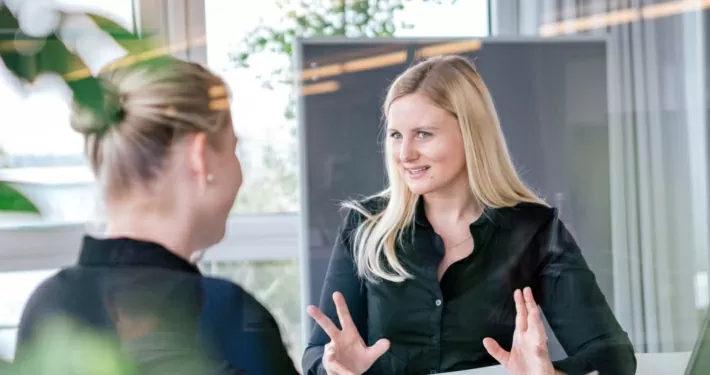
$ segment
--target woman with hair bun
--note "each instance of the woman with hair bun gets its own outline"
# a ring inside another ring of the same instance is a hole
[[[74,105],[70,125],[85,136],[87,158],[101,189],[106,216],[106,233],[101,236],[84,236],[77,263],[49,278],[35,290],[24,310],[19,328],[17,361],[31,360],[26,354],[34,341],[41,340],[43,328],[57,317],[65,317],[114,339],[146,373],[162,373],[207,373],[233,374],[240,370],[256,375],[297,374],[293,361],[289,357],[274,318],[254,297],[230,281],[203,276],[194,263],[204,250],[220,242],[225,234],[226,222],[242,182],[242,171],[236,152],[238,142],[230,116],[229,91],[224,81],[199,65],[168,56],[141,61],[129,56],[103,69],[98,78],[106,93],[104,111],[94,111]]]

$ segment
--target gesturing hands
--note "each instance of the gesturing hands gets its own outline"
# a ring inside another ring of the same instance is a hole
[[[329,375],[360,375],[369,369],[375,361],[389,349],[389,340],[381,339],[372,346],[368,347],[363,340],[352,319],[344,298],[341,293],[335,292],[333,298],[342,331],[332,321],[315,306],[309,306],[307,312],[320,326],[332,340],[325,347],[323,358],[323,367]]]
[[[504,350],[493,338],[485,338],[482,343],[490,355],[496,359],[509,372],[514,375],[555,375],[555,370],[549,357],[546,333],[540,315],[539,309],[534,299],[530,288],[525,288],[523,292],[516,290],[514,296],[517,314],[512,346],[510,352]]]

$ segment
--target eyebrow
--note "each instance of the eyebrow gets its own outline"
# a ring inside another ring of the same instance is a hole
[[[440,128],[437,126],[435,126],[431,125],[433,126],[428,126],[418,127],[412,130],[415,130],[413,131],[432,130],[436,130]]]
[[[410,130],[411,132],[428,131],[434,130],[438,130],[440,128],[437,126],[422,126],[420,127],[416,127]],[[391,127],[386,130],[388,131],[399,131],[398,129],[392,128]]]

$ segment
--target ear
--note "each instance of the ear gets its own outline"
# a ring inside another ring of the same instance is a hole
[[[201,132],[189,137],[187,146],[188,150],[188,161],[191,172],[194,174],[202,189],[207,185],[209,172],[207,166],[207,161],[208,141],[206,133]]]

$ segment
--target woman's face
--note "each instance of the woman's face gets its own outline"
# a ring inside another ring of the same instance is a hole
[[[405,183],[414,194],[424,195],[450,188],[455,184],[467,183],[466,161],[462,136],[457,119],[449,112],[437,106],[423,94],[414,93],[396,99],[389,107],[388,118],[387,140],[392,159]]]

